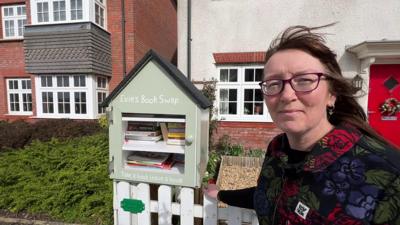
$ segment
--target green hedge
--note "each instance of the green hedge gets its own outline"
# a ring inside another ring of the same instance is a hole
[[[95,134],[102,130],[97,120],[89,121],[81,121],[65,119],[46,119],[44,120],[40,120],[34,123],[30,123],[23,121],[6,122],[4,121],[0,122],[0,150],[23,148],[25,145],[30,143],[34,140],[47,141],[54,137],[63,140],[65,140],[69,138],[78,137]]]
[[[53,139],[48,142],[34,141],[22,151],[8,151],[0,153],[0,208],[15,212],[25,211],[29,213],[44,213],[59,221],[92,224],[112,224],[112,201],[112,183],[108,175],[108,136],[104,132],[96,135],[64,141]]]

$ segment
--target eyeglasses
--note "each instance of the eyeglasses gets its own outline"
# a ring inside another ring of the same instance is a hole
[[[264,95],[269,96],[273,96],[278,94],[282,92],[286,83],[290,83],[290,85],[295,92],[310,92],[316,89],[318,86],[322,76],[327,76],[327,74],[321,73],[305,73],[303,74],[299,74],[289,79],[284,80],[282,79],[276,79],[266,80],[259,83],[259,84]]]

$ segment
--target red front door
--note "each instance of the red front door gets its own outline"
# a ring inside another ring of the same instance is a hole
[[[368,112],[370,125],[384,137],[394,144],[400,147],[400,112],[394,113],[389,110],[394,109],[393,105],[396,101],[400,103],[400,64],[389,64],[385,65],[371,65],[370,70],[370,77],[368,99]],[[386,101],[387,103],[386,112],[382,112],[381,105]]]

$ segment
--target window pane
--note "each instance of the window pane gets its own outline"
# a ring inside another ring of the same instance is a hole
[[[253,82],[254,80],[254,69],[245,69],[245,82]]]
[[[253,89],[245,89],[244,94],[244,101],[252,101],[254,100],[253,95]]]
[[[54,113],[53,93],[51,92],[42,92],[42,103],[43,113]]]
[[[229,101],[237,101],[237,90],[235,89],[229,89]]]
[[[86,93],[84,92],[76,92],[74,93],[75,101],[75,113],[78,114],[86,114]]]
[[[263,101],[263,96],[261,90],[262,89],[254,89],[255,93],[255,101]]]
[[[8,8],[8,12],[7,16],[14,16],[14,9],[12,8]]]
[[[69,87],[69,76],[57,76],[57,86],[60,87]]]
[[[103,27],[104,27],[104,9],[102,8],[100,8],[100,26]]]
[[[244,114],[250,115],[248,114],[253,114],[253,103],[244,103]]]
[[[220,81],[223,82],[228,82],[228,69],[221,69],[220,72]]]
[[[237,103],[229,103],[229,114],[237,114]]]
[[[80,75],[78,76],[74,76],[74,86],[77,87],[84,87],[86,86],[85,81],[85,77],[84,75]]]
[[[100,8],[96,3],[95,5],[95,23],[99,24],[100,22],[100,15],[99,8]]]
[[[220,114],[228,114],[228,108],[229,106],[227,102],[221,102],[220,104],[219,111],[220,109]]]
[[[23,111],[27,112],[31,112],[32,110],[32,95],[30,94],[23,94]]]
[[[237,76],[238,70],[236,69],[230,69],[229,72],[230,72],[229,77],[229,81],[232,82],[237,82],[238,80],[238,74]]]
[[[263,113],[263,103],[255,103],[254,114],[257,115],[262,115]]]
[[[228,89],[221,89],[220,92],[220,101],[228,101]]]
[[[27,88],[30,89],[31,89],[31,80],[28,80],[27,83]]]
[[[78,9],[82,9],[82,0],[77,0],[77,7]]]
[[[258,82],[262,81],[263,71],[263,69],[256,69],[255,72],[255,81]]]

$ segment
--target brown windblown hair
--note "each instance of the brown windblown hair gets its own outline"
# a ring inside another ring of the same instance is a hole
[[[341,70],[336,59],[336,54],[329,48],[325,45],[325,41],[323,34],[313,32],[316,30],[334,25],[335,23],[330,24],[318,27],[294,26],[288,28],[273,40],[266,54],[265,62],[268,62],[272,55],[279,51],[290,49],[295,49],[303,51],[318,59],[325,67],[329,76],[328,79],[331,93],[336,96],[336,100],[333,114],[328,119],[331,124],[336,125],[345,122],[351,124],[359,129],[362,133],[375,138],[384,143],[389,143],[371,128],[367,122],[367,117],[363,109],[356,100],[356,95],[359,90],[352,86],[350,82],[343,77]]]

